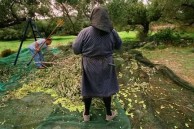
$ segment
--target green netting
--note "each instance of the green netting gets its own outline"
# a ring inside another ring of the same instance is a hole
[[[23,49],[21,52],[19,59],[18,57],[18,62],[17,66],[15,66],[13,65],[15,60],[16,54],[11,55],[5,58],[0,58],[0,71],[1,75],[0,80],[0,91],[5,91],[6,89],[8,90],[12,88],[10,87],[16,88],[14,87],[18,85],[18,80],[22,78],[24,76],[29,73],[29,71],[33,70],[32,67],[33,66],[28,67],[26,66],[26,62],[29,60],[30,54],[28,50],[29,49]]]
[[[93,101],[91,112],[92,116],[90,122],[83,122],[82,114],[83,108],[83,102],[81,101],[80,90],[81,66],[80,68],[81,59],[79,56],[75,56],[72,52],[69,45],[65,46],[60,46],[49,51],[45,51],[45,61],[50,62],[54,61],[54,64],[47,64],[48,69],[40,70],[36,69],[33,63],[29,66],[26,65],[31,57],[30,53],[27,49],[23,49],[20,54],[18,60],[17,65],[13,67],[13,62],[15,61],[16,53],[8,57],[0,59],[0,70],[1,74],[0,81],[0,128],[3,129],[130,129],[131,127],[129,119],[125,114],[125,112],[119,102],[115,97],[114,101],[114,105],[113,109],[118,111],[118,117],[114,120],[110,122],[105,121],[105,110],[102,103],[99,99]]]
[[[0,128],[10,129],[14,128],[19,129],[29,129],[33,128],[40,129],[91,129],[130,129],[130,124],[129,120],[125,114],[123,110],[117,101],[115,100],[116,105],[117,109],[115,108],[118,112],[118,117],[115,118],[115,120],[109,122],[105,121],[105,111],[104,109],[100,109],[92,108],[91,111],[91,121],[89,122],[83,122],[82,113],[81,113],[77,111],[71,112],[68,110],[59,106],[54,106],[52,103],[50,96],[40,93],[35,93],[20,99],[22,100],[13,100],[8,102],[10,103],[4,103],[7,105],[3,108],[0,108],[1,113],[0,111],[1,118],[5,118],[1,122]],[[35,101],[40,100],[40,102]]]
[[[31,56],[27,49],[22,50],[17,65],[13,67],[13,63],[16,55],[12,55],[6,58],[0,58],[0,85],[1,89],[0,96],[0,129],[57,129],[96,128],[119,128],[128,129],[126,128],[146,129],[151,128],[155,129],[168,128],[194,128],[194,107],[193,103],[194,99],[194,95],[192,91],[187,90],[173,82],[169,77],[165,75],[168,72],[166,67],[148,67],[146,65],[152,66],[149,61],[145,58],[136,50],[130,51],[128,44],[124,44],[121,51],[117,51],[114,55],[114,58],[118,75],[118,79],[120,86],[120,90],[114,101],[113,109],[119,111],[119,116],[114,120],[110,122],[105,122],[105,112],[103,104],[100,99],[94,99],[92,102],[92,107],[91,111],[92,115],[90,122],[84,123],[82,117],[83,105],[80,94],[80,83],[81,71],[80,64],[81,60],[80,56],[75,56],[72,52],[69,46],[59,46],[49,52],[45,52],[45,59],[49,62],[54,62],[54,64],[47,64],[48,69],[40,70],[36,69],[33,63],[27,68],[26,65],[30,59]]]
[[[0,83],[0,91],[5,91],[4,84],[2,83]]]
[[[81,114],[77,112],[71,112],[73,113],[66,112],[65,114],[61,112],[62,113],[57,114],[57,113],[52,114],[43,122],[36,128],[39,129],[50,129],[54,128],[77,129],[130,129],[130,123],[128,118],[118,102],[118,100],[114,100],[114,104],[115,103],[117,108],[118,114],[117,118],[115,118],[115,120],[109,122],[105,121],[105,110],[92,108],[91,111],[91,121],[87,122],[83,122],[82,114]],[[62,115],[63,114],[65,115]]]

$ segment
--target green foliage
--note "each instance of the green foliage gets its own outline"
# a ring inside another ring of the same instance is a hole
[[[160,1],[161,5],[162,6],[164,7],[163,14],[166,18],[167,19],[170,21],[175,21],[182,22],[184,24],[191,24],[189,25],[193,24],[194,20],[194,0],[165,0],[165,3],[164,0],[157,0]]]
[[[22,32],[19,30],[18,30],[11,28],[6,28],[1,30],[0,31],[0,40],[13,40],[20,39]]]
[[[147,16],[147,20],[150,22],[154,21],[158,21],[162,15],[162,11],[163,7],[162,8],[161,4],[159,0],[152,0],[151,3],[150,2],[146,8],[147,8],[146,14]]]
[[[50,19],[46,20],[40,20],[36,21],[36,24],[39,31],[42,35],[44,37],[46,37],[50,35],[50,34],[57,25],[57,19]],[[55,33],[58,31],[59,31],[59,29],[58,27]]]
[[[21,39],[22,35],[23,34],[27,24],[27,22],[22,22],[24,23],[20,24],[10,27],[4,28],[1,30],[0,31],[0,40],[16,40]],[[58,19],[56,18],[54,19],[37,20],[36,19],[35,23],[37,27],[39,32],[40,32],[43,37],[46,37],[50,35],[50,34],[57,25],[57,21]],[[34,38],[33,35],[31,27],[29,26],[27,31],[26,38]],[[54,35],[55,34],[57,33],[60,32],[61,28],[59,26],[55,31]]]
[[[164,29],[159,31],[150,37],[150,40],[154,41],[158,43],[162,42],[165,43],[171,43],[175,42],[173,43],[180,41],[180,34],[174,31],[173,29],[167,28],[168,29]]]
[[[129,3],[125,2],[125,0],[114,0],[107,5],[109,12],[110,16],[112,20],[116,26],[121,26],[125,25],[125,26],[127,25],[128,13],[128,4]]]
[[[71,22],[67,20],[65,23],[57,33],[60,35],[77,35],[79,32],[83,27],[83,22],[77,21],[76,21],[72,24]]]
[[[23,21],[25,21],[26,17],[35,17],[35,14],[37,14],[40,16],[50,16],[51,11],[53,11],[50,8],[50,0],[26,0],[18,1],[4,0],[0,2],[0,27],[2,28],[10,26],[17,24],[19,24]]]
[[[27,22],[23,22],[23,23],[9,27],[1,29],[0,32],[0,40],[17,40],[21,39],[22,35],[23,34],[27,24]],[[39,33],[40,31],[43,37],[44,37],[49,35],[56,25],[56,20],[52,20],[52,19],[50,20],[39,20],[35,21],[35,23],[39,31]],[[33,35],[31,27],[29,26],[27,31],[26,38],[33,38]]]
[[[5,50],[1,52],[1,57],[6,57],[16,52],[14,51],[13,51],[10,49],[5,49]]]
[[[58,3],[56,4],[60,9],[61,7],[63,19],[65,22],[64,26],[61,28],[60,33],[61,31],[62,35],[64,34],[70,34],[77,35],[80,30],[85,27],[89,25],[87,22],[89,21],[89,15],[91,11],[91,8],[93,1],[84,0],[80,1],[76,0],[57,0]]]
[[[150,4],[144,5],[142,1],[120,0],[114,0],[107,5],[109,9],[111,17],[112,17],[114,24],[116,24],[116,26],[125,26],[130,25],[134,26],[140,25],[144,28],[141,29],[143,30],[138,33],[140,33],[138,37],[139,37],[140,40],[144,40],[147,35],[149,31],[149,24],[154,21],[158,21],[159,20],[161,16],[161,12],[162,8],[161,8],[160,4],[158,4],[157,0],[151,0],[153,1],[148,3]]]

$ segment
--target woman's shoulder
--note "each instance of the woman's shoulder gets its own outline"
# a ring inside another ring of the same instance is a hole
[[[90,27],[83,28],[79,33],[79,35],[84,35],[89,34],[92,30],[92,26],[88,26]]]
[[[94,28],[92,26],[89,26],[84,28],[80,31],[82,31],[84,32],[92,30]]]

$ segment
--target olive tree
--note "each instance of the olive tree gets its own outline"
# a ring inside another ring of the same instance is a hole
[[[38,14],[42,16],[48,16],[51,10],[50,9],[50,0],[0,0],[0,28],[8,27],[14,25],[19,24],[23,21],[25,21],[27,17],[32,17],[32,18],[36,16],[36,14]]]
[[[62,11],[63,17],[65,21],[65,26],[63,27],[67,29],[64,31],[69,31],[69,33],[73,34],[77,34],[79,30],[88,25],[89,25],[88,23],[90,15],[90,13],[93,7],[97,4],[102,4],[105,2],[102,0],[56,0],[56,6],[60,8]],[[73,12],[75,13],[72,13]]]
[[[194,24],[194,0],[165,0],[161,1],[163,0],[158,0],[164,8],[163,13],[168,21],[178,21],[188,25],[190,25]]]
[[[143,1],[133,0],[113,0],[106,6],[108,6],[110,13],[111,16],[115,24],[119,24],[123,26],[132,25],[141,25],[143,28],[142,33],[144,36],[145,37],[148,35],[150,23],[154,21],[158,21],[162,16],[162,7],[157,0],[149,0],[146,5]]]

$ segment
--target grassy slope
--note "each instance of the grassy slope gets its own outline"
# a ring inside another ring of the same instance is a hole
[[[142,51],[144,56],[153,62],[157,64],[163,64],[170,68],[171,69],[179,76],[191,83],[194,84],[194,71],[193,67],[194,61],[194,53],[192,52],[193,48],[191,47],[178,48],[178,47],[169,47],[165,49],[157,49],[153,51],[147,50],[140,50]]]

